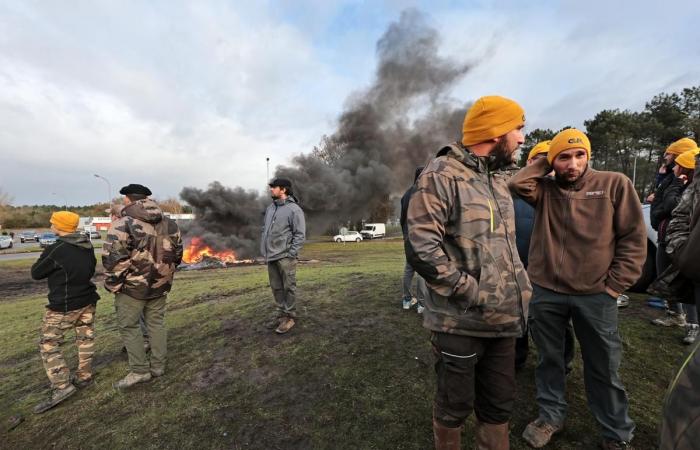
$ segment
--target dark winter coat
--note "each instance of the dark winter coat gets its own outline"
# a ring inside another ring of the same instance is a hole
[[[93,247],[87,236],[77,233],[59,236],[55,243],[47,247],[31,268],[31,275],[33,279],[38,280],[47,278],[49,290],[47,307],[51,310],[64,313],[82,308],[91,304],[95,304],[100,297],[96,291],[96,286],[91,280],[95,272],[96,260]]]
[[[535,208],[521,198],[514,194],[513,199],[515,218],[515,224],[516,244],[519,256],[526,270],[528,266],[528,256],[532,232],[535,220]]]
[[[650,222],[652,226],[658,233],[658,243],[664,245],[664,241],[668,222],[674,209],[678,205],[685,187],[683,181],[671,174],[664,179],[655,192],[654,200],[650,207]]]

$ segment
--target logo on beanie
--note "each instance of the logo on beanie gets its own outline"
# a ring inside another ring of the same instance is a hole
[[[570,144],[574,144],[576,143],[583,144],[583,140],[581,138],[577,137],[578,138],[571,138],[566,141]]]

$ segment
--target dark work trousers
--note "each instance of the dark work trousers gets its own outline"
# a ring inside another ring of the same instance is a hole
[[[679,303],[672,301],[668,301],[668,307],[670,311],[680,314],[686,314],[686,319],[689,323],[698,324],[698,316],[696,310],[692,305]],[[667,254],[665,244],[659,243],[656,254],[656,263],[657,275],[661,274],[672,264],[671,257]]]
[[[516,339],[515,350],[515,365],[516,369],[519,369],[525,365],[529,352],[529,325],[527,325],[526,333],[521,337]],[[568,322],[565,332],[565,365],[567,373],[571,371],[575,354],[575,338],[572,324]]]
[[[295,308],[296,298],[296,266],[297,262],[295,258],[283,258],[278,260],[268,262],[268,272],[270,284],[276,304],[277,312],[278,317],[297,317]]]
[[[511,415],[515,396],[514,338],[484,338],[432,332],[431,341],[436,359],[435,368],[437,376],[437,391],[434,404],[434,418],[444,426],[455,428],[460,426],[473,410],[478,420],[484,423],[499,424],[509,422]]]
[[[571,319],[580,345],[584,366],[584,379],[589,409],[601,427],[603,437],[613,440],[628,441],[632,439],[635,426],[628,414],[628,398],[618,374],[622,353],[622,345],[618,330],[618,310],[616,300],[607,294],[573,295],[560,294],[533,284],[533,299],[530,304],[530,329],[538,351],[538,362],[536,373],[537,399],[540,419],[555,424],[563,424],[566,415],[564,346],[566,325]]]

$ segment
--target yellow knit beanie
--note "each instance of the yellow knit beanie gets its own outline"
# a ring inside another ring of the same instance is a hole
[[[484,142],[503,135],[525,124],[525,116],[523,108],[516,102],[510,99],[499,96],[486,96],[477,99],[466,114],[463,125],[462,145],[468,146]]]
[[[550,164],[550,166],[558,154],[567,150],[577,148],[582,148],[586,150],[589,160],[591,156],[591,145],[587,136],[579,130],[574,128],[570,128],[559,132],[551,141],[547,159]]]
[[[79,217],[77,214],[67,211],[59,211],[54,213],[53,213],[50,219],[50,223],[54,225],[57,230],[68,233],[71,233],[76,231],[79,221]]]
[[[689,138],[681,138],[668,146],[665,153],[669,153],[677,156],[687,151],[697,149],[698,147],[695,141]]]
[[[528,155],[527,160],[530,160],[536,156],[541,154],[545,154],[549,152],[551,140],[547,140],[538,143],[532,148]]]
[[[687,169],[695,169],[696,165],[696,160],[695,162],[696,157],[700,151],[700,149],[695,148],[697,149],[686,151],[677,156],[675,160],[676,164]]]

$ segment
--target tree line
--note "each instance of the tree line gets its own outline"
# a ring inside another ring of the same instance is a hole
[[[38,228],[46,228],[50,226],[49,219],[53,212],[66,209],[75,213],[83,217],[104,217],[109,215],[108,211],[111,206],[106,203],[100,203],[84,206],[68,206],[67,208],[62,205],[33,205],[13,206],[9,204],[9,197],[5,197],[5,201],[0,204],[0,224],[3,229]],[[183,204],[175,198],[170,198],[157,202],[163,211],[175,214],[186,213],[192,213],[191,207]],[[122,198],[113,200],[116,205],[122,203]]]
[[[679,92],[658,94],[645,104],[644,111],[635,111],[615,109],[599,111],[592,119],[584,121],[585,131],[591,141],[592,151],[591,165],[594,169],[622,172],[632,179],[640,198],[645,198],[653,189],[660,160],[667,146],[680,138],[689,137],[697,142],[700,137],[700,86],[683,89]],[[539,141],[550,139],[560,130],[536,129],[527,133],[519,163],[523,165],[531,148]]]

